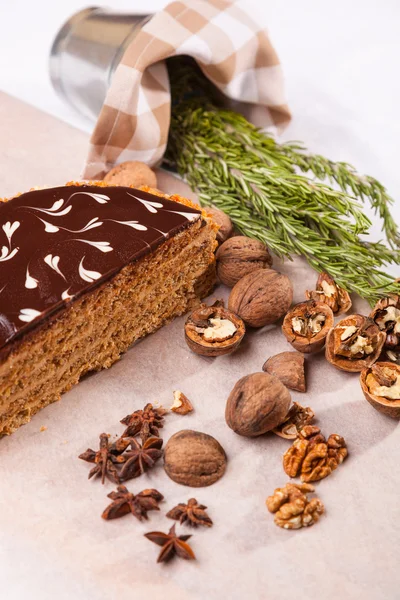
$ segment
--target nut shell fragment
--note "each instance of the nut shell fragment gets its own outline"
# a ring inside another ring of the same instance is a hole
[[[285,420],[277,427],[273,429],[273,433],[285,439],[296,439],[300,431],[310,424],[314,418],[314,411],[309,407],[304,407],[294,401]]]
[[[323,347],[329,331],[334,324],[334,317],[331,308],[326,304],[312,300],[297,304],[287,313],[283,321],[282,330],[286,338],[293,347],[298,351],[304,353],[312,353],[320,351]]]
[[[183,394],[179,389],[173,392],[174,397],[174,401],[170,409],[171,411],[181,415],[185,415],[193,411],[193,407],[190,401],[185,394]]]
[[[225,451],[216,439],[207,434],[191,430],[183,430],[174,434],[169,440],[164,451],[164,467],[167,474],[172,480],[180,484],[195,487],[209,486],[221,478],[225,472],[227,460]]]
[[[363,368],[368,367],[378,360],[385,342],[386,334],[382,331],[379,328],[371,318],[359,314],[355,314],[347,317],[338,322],[329,332],[326,341],[326,359],[338,369],[349,372],[361,372]]]
[[[302,392],[306,392],[305,371],[305,362],[304,355],[297,352],[283,352],[269,358],[264,364],[262,370],[276,377],[287,387],[296,391]]]
[[[245,331],[245,326],[241,318],[232,312],[219,305],[210,306],[202,305],[189,315],[185,324],[185,339],[190,349],[197,354],[204,356],[213,357],[229,354],[236,350],[244,337]]]
[[[364,369],[360,375],[360,383],[366,400],[378,411],[390,417],[400,419],[400,366],[391,362],[378,362],[373,365]],[[383,395],[385,392],[392,396],[398,394],[398,399],[387,398]]]
[[[258,372],[243,377],[236,383],[228,398],[225,413],[225,418],[228,425],[234,432],[242,436],[255,437],[272,430],[283,422],[288,413],[291,401],[290,393],[284,385],[275,377],[267,373]]]
[[[306,298],[312,300],[323,302],[329,306],[335,315],[348,312],[352,306],[352,302],[349,294],[345,289],[338,286],[333,278],[327,272],[322,272],[319,276],[316,285],[316,289],[311,291],[306,290]]]
[[[225,241],[217,251],[216,255],[217,263],[217,274],[221,282],[229,287],[233,287],[242,277],[260,268],[270,268],[272,264],[272,258],[266,246],[261,241],[243,236],[234,236]]]
[[[229,309],[241,317],[246,324],[252,327],[261,327],[275,322],[279,319],[288,311],[293,299],[293,290],[291,282],[287,276],[272,269],[258,269],[240,279],[231,292],[228,303]]]

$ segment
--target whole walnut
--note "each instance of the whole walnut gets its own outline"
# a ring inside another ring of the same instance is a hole
[[[286,314],[292,303],[293,297],[293,290],[291,282],[287,276],[272,269],[258,269],[240,279],[233,288],[229,297],[228,306],[230,310],[240,316],[245,323],[252,327],[262,327],[265,325],[273,323]]]
[[[219,225],[219,229],[217,233],[217,240],[220,245],[227,240],[233,233],[234,228],[232,222],[230,218],[227,214],[220,210],[214,207],[207,207],[206,212],[211,215],[214,222]]]
[[[168,476],[174,481],[180,484],[195,487],[201,487],[211,485],[221,478],[225,472],[227,460],[225,451],[216,439],[210,435],[201,432],[190,430],[183,430],[174,434],[169,440],[164,451],[164,468]]]
[[[234,432],[242,436],[255,437],[270,431],[282,423],[288,414],[291,401],[291,396],[288,390],[278,378],[267,373],[257,372],[241,378],[235,385],[227,400],[225,418],[228,425]]]
[[[217,262],[217,273],[221,282],[229,287],[233,287],[241,278],[259,268],[269,268],[272,264],[272,258],[266,246],[261,241],[242,236],[234,236],[227,240],[221,245],[216,254]]]

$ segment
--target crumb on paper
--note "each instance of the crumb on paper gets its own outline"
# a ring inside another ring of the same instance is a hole
[[[40,432],[43,432],[47,430],[47,426],[42,425],[40,428]]]

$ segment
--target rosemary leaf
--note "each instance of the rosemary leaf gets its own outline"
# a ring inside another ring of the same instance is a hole
[[[221,106],[215,90],[194,64],[178,58],[169,61],[169,68],[173,101],[170,132],[166,156],[167,164],[174,167],[198,195],[202,205],[213,205],[229,214],[237,229],[245,235],[261,240],[278,256],[289,259],[292,255],[303,255],[314,269],[330,273],[343,288],[357,293],[372,303],[387,293],[400,293],[400,285],[383,270],[386,265],[400,262],[400,234],[390,212],[391,199],[382,185],[372,177],[360,176],[351,165],[341,162],[336,163],[318,155],[308,154],[300,143],[278,144],[271,136],[258,130],[241,115]],[[389,244],[365,241],[372,224],[363,212],[363,204],[367,199],[382,221],[382,229]],[[330,186],[334,182],[339,189]]]

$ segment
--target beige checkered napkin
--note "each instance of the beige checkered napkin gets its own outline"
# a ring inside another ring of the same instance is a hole
[[[290,114],[284,98],[282,73],[277,56],[265,31],[239,5],[226,0],[179,0],[169,4],[166,8],[152,17],[133,40],[124,55],[116,71],[91,140],[90,148],[83,176],[88,179],[100,178],[115,164],[128,160],[139,160],[154,166],[160,161],[166,149],[170,118],[170,92],[165,58],[177,55],[189,55],[195,59],[204,73],[227,97],[235,102],[235,108],[259,126],[282,125],[289,120]]]

